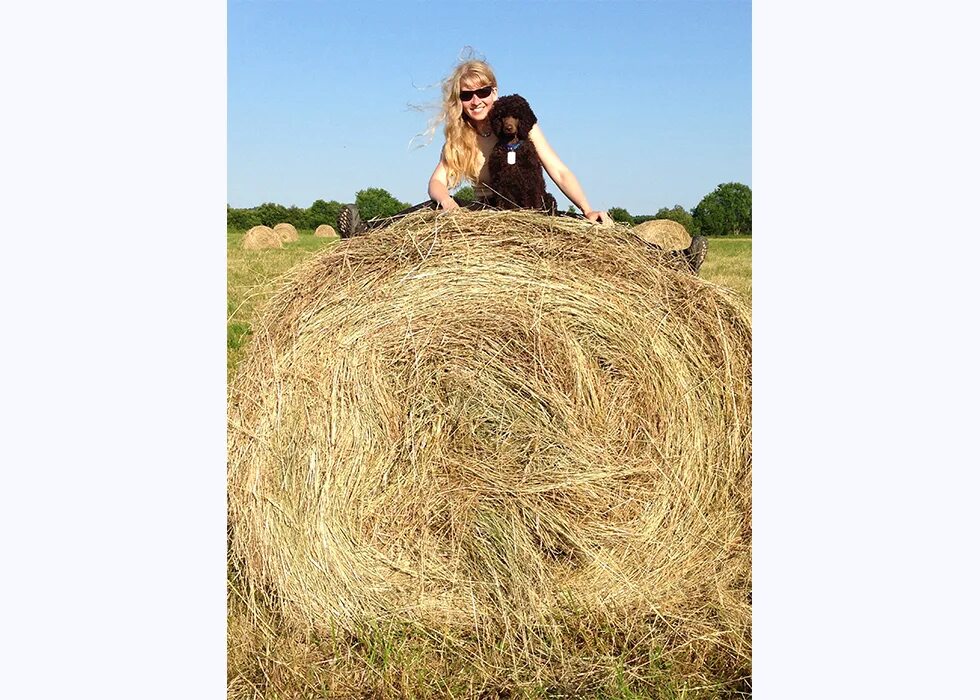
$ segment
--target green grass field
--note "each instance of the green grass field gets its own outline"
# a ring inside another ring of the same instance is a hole
[[[230,379],[250,336],[252,323],[259,306],[277,289],[277,279],[291,268],[321,250],[335,244],[338,239],[313,237],[312,231],[300,231],[299,240],[286,244],[280,249],[256,250],[243,250],[240,245],[245,232],[238,231],[227,233],[227,372]]]
[[[553,698],[587,697],[602,700],[636,700],[643,698],[725,699],[744,696],[745,688],[678,682],[679,672],[657,656],[657,652],[644,645],[643,625],[634,629],[609,629],[607,634],[576,635],[574,629],[562,630],[561,644],[556,639],[554,657],[534,672],[540,680],[529,681],[520,695],[505,694],[506,682],[495,688],[495,677],[504,678],[499,668],[454,654],[454,639],[436,639],[408,630],[379,630],[376,637],[353,640],[344,637],[284,634],[260,591],[253,589],[229,570],[228,655],[228,699],[288,697],[419,697]],[[227,233],[227,373],[230,380],[250,341],[252,325],[261,306],[278,289],[283,274],[322,250],[338,244],[336,239],[315,238],[310,231],[300,231],[300,239],[279,249],[251,251],[240,248],[243,232]],[[709,239],[709,253],[700,273],[704,279],[735,290],[751,303],[751,237]],[[727,670],[707,667],[704,673],[706,679],[731,676]],[[565,686],[555,678],[575,679],[574,685]],[[564,643],[573,638],[579,641],[571,645]],[[591,688],[584,696],[581,687]]]
[[[751,254],[752,238],[743,237],[709,238],[709,252],[700,272],[701,277],[715,283],[732,289],[738,292],[750,303],[752,298],[751,269]]]

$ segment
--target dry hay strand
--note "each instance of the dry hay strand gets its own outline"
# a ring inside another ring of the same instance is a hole
[[[325,224],[321,224],[315,229],[314,234],[315,237],[320,237],[339,238],[338,234],[332,226]]]
[[[632,231],[646,241],[666,250],[684,250],[690,246],[692,238],[686,228],[680,223],[667,219],[655,219],[643,222],[633,227]]]
[[[282,248],[282,242],[279,236],[269,226],[259,225],[251,228],[247,231],[241,242],[241,248],[249,250],[254,250],[272,248]]]
[[[290,223],[279,223],[274,226],[273,230],[280,238],[283,243],[292,242],[298,240],[299,237],[297,229]]]
[[[573,641],[607,629],[648,629],[645,643],[681,662],[724,667],[744,676],[750,659],[751,332],[748,309],[736,294],[688,274],[675,258],[639,240],[625,227],[598,228],[579,220],[527,212],[478,212],[416,213],[390,227],[343,241],[299,266],[264,310],[230,393],[228,486],[231,554],[246,579],[267,592],[288,624],[304,630],[365,630],[396,624],[470,640],[473,658],[507,658],[526,669],[542,668],[544,650],[559,635]]]

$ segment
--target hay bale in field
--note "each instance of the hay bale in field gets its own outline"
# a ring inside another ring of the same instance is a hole
[[[296,241],[299,237],[297,229],[291,223],[280,223],[275,225],[273,229],[283,243]]]
[[[315,229],[314,234],[315,237],[320,237],[339,238],[338,234],[332,226],[325,224],[321,224]]]
[[[270,248],[282,248],[282,242],[279,236],[270,227],[262,225],[252,227],[248,230],[242,240],[241,245],[242,249],[254,250]]]
[[[536,655],[552,627],[574,617],[580,629],[650,625],[650,646],[679,654],[716,653],[743,670],[749,656],[751,495],[750,326],[748,307],[733,293],[691,275],[669,256],[638,241],[625,226],[596,227],[582,221],[531,212],[422,212],[369,235],[345,240],[295,269],[254,325],[254,338],[230,391],[228,507],[233,557],[248,580],[271,593],[285,619],[303,628],[358,630],[388,622],[458,632],[476,648],[509,639],[522,654]]]
[[[664,219],[647,220],[633,227],[632,231],[646,241],[666,250],[684,250],[690,246],[692,238],[686,228],[681,224],[672,220]]]

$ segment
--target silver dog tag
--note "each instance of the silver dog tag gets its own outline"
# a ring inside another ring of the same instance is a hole
[[[507,163],[511,165],[516,164],[516,152],[514,151],[509,151],[507,154]]]

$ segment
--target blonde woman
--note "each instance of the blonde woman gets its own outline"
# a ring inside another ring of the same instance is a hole
[[[490,127],[489,113],[498,96],[497,82],[491,67],[483,61],[469,60],[459,64],[443,84],[443,108],[439,120],[444,122],[445,141],[440,159],[429,181],[428,194],[441,208],[449,210],[459,206],[449,195],[449,189],[455,187],[465,180],[473,183],[477,201],[484,201],[490,194],[487,167],[487,160],[497,140]],[[584,191],[575,175],[562,161],[547,141],[536,123],[530,131],[529,138],[537,151],[545,171],[563,193],[589,220],[601,223],[612,222],[606,211],[593,210]]]
[[[424,208],[456,209],[461,205],[450,195],[450,190],[466,182],[472,183],[476,200],[472,207],[480,208],[491,192],[487,169],[487,159],[497,140],[490,128],[489,113],[498,95],[496,78],[488,63],[478,60],[467,60],[460,63],[443,82],[442,110],[431,126],[433,131],[441,122],[444,126],[445,141],[440,159],[429,181],[428,190],[430,200],[386,219],[362,223],[354,206],[344,205],[338,219],[339,233],[344,237],[387,223],[412,211]],[[576,176],[561,160],[548,143],[539,127],[536,123],[530,133],[530,139],[536,148],[546,172],[568,199],[581,210],[586,218],[597,223],[608,223],[613,221],[605,211],[593,210]]]
[[[342,206],[338,219],[339,234],[344,238],[370,229],[381,227],[411,212],[426,208],[456,209],[462,205],[450,195],[450,190],[465,182],[473,183],[475,202],[465,205],[471,208],[482,208],[492,191],[487,162],[497,140],[490,127],[490,111],[498,96],[497,80],[489,64],[480,60],[463,60],[443,82],[442,110],[430,127],[431,134],[441,122],[444,126],[445,141],[439,161],[429,180],[428,189],[430,200],[390,217],[366,222],[361,221],[356,207],[349,205]],[[529,139],[533,144],[548,175],[565,195],[590,221],[605,224],[613,221],[606,211],[593,209],[575,174],[566,166],[545,138],[536,122],[529,132]],[[675,252],[687,261],[693,273],[697,274],[707,253],[707,239],[696,235],[688,249]]]

